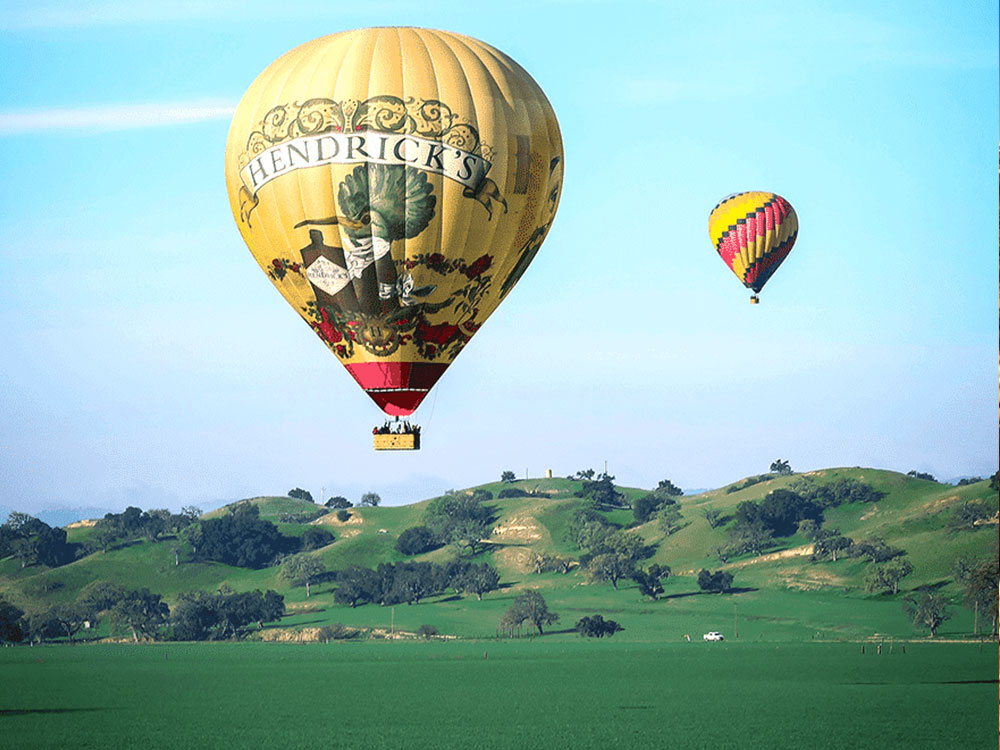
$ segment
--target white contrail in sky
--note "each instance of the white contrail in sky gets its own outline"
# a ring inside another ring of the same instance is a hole
[[[200,101],[113,105],[89,107],[59,108],[5,112],[0,111],[0,136],[18,135],[43,131],[77,131],[83,133],[102,132],[154,127],[227,118],[232,116],[236,104],[217,100],[198,100]]]

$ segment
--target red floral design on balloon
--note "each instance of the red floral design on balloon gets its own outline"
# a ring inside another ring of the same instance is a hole
[[[492,257],[487,254],[484,254],[477,259],[470,265],[465,268],[464,273],[470,280],[474,279],[491,267],[492,263]]]
[[[320,323],[315,324],[318,333],[324,341],[334,344],[343,340],[343,336],[341,334],[330,320],[326,309],[320,308],[320,314],[322,319]],[[339,350],[344,347],[338,347]]]
[[[423,321],[419,321],[417,329],[418,338],[422,341],[433,343],[442,346],[446,345],[462,334],[458,326],[445,323],[437,325],[430,325]]]

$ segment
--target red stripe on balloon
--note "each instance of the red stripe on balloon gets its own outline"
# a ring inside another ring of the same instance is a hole
[[[430,390],[447,368],[448,364],[413,362],[369,362],[365,363],[346,364],[346,368],[358,383],[384,412],[392,416],[405,416],[413,413]]]

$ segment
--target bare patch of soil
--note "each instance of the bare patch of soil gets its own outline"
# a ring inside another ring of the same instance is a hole
[[[513,517],[494,527],[492,531],[493,536],[498,537],[501,541],[509,543],[526,543],[540,540],[542,536],[536,519],[532,516],[523,516],[521,517]]]

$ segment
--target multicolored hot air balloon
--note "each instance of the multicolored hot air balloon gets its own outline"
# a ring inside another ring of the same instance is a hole
[[[709,234],[718,254],[746,287],[752,289],[751,303],[759,303],[758,294],[790,252],[797,238],[798,224],[796,213],[788,201],[775,193],[765,192],[744,192],[728,196],[716,205],[709,217]]]
[[[410,415],[479,328],[511,290],[535,256],[551,226],[560,197],[563,172],[562,141],[556,117],[541,88],[515,61],[483,42],[453,33],[416,28],[371,28],[344,32],[312,41],[275,60],[251,85],[234,114],[226,148],[226,177],[232,212],[250,252],[278,289],[386,415]]]

